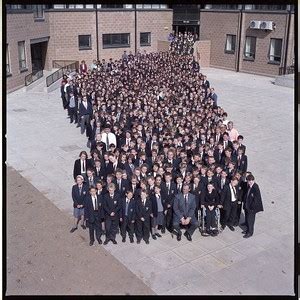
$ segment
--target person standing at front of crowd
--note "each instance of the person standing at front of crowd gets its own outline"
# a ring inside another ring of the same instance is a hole
[[[150,217],[153,217],[152,210],[152,204],[150,198],[148,197],[147,190],[142,188],[140,196],[137,200],[136,205],[136,232],[137,244],[139,244],[142,239],[144,240],[146,244],[149,244],[150,230]]]
[[[81,220],[81,227],[86,230],[86,226],[84,224],[84,209],[85,199],[87,195],[88,191],[88,186],[84,183],[84,179],[82,175],[78,175],[76,178],[76,184],[73,185],[72,190],[73,207],[74,209],[73,213],[74,217],[74,224],[71,230],[69,231],[72,233],[76,230],[78,229],[78,224]]]
[[[241,233],[246,234],[242,237],[247,238],[248,238],[252,236],[254,232],[254,226],[256,213],[263,211],[263,207],[261,195],[259,186],[258,185],[255,181],[255,177],[251,174],[246,177],[247,182],[248,184],[248,188],[246,196],[245,194],[244,203],[245,217],[246,229]]]
[[[128,230],[129,239],[131,244],[132,243],[134,242],[134,233],[136,214],[136,209],[135,200],[133,197],[133,192],[129,190],[127,190],[124,197],[122,199],[122,207],[120,217],[121,227],[120,225],[120,230],[122,238],[122,242],[126,242],[126,234]]]
[[[97,196],[97,191],[96,189],[93,185],[89,190],[89,195],[87,195],[85,203],[85,208],[84,210],[85,218],[88,224],[90,240],[90,245],[91,247],[94,243],[95,239],[95,234],[97,240],[99,244],[102,244],[101,236],[102,232],[101,228],[102,208],[102,203],[100,197]]]
[[[104,202],[103,206],[105,215],[105,220],[106,238],[104,242],[104,245],[108,244],[109,241],[112,241],[113,244],[117,244],[116,237],[117,232],[118,230],[119,218],[121,207],[121,201],[120,196],[116,191],[115,184],[111,182],[108,186],[108,193],[105,194],[104,198]]]
[[[81,134],[85,134],[84,133],[87,127],[90,123],[90,120],[93,114],[93,111],[91,103],[87,100],[87,96],[83,96],[82,99],[82,100],[79,106],[79,117],[81,124]]]

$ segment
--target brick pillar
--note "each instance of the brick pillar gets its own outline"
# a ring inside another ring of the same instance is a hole
[[[209,67],[210,65],[210,57],[211,41],[209,40],[203,40],[199,41],[196,41],[194,45],[194,55],[195,59],[200,65],[200,67]]]

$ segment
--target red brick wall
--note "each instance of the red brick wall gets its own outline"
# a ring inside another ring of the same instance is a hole
[[[194,47],[194,56],[200,65],[200,67],[209,67],[210,65],[210,58],[211,42],[210,40],[206,41],[202,40],[200,41],[196,41]]]
[[[235,70],[236,56],[235,54],[231,54],[225,53],[226,34],[231,34],[236,35],[236,41],[238,38],[238,24],[239,12],[220,12],[200,11],[200,41],[205,40],[205,41],[209,40],[211,41],[210,62],[210,67],[223,67],[223,68]]]
[[[7,42],[9,45],[10,63],[10,67],[12,76],[7,77],[7,90],[10,91],[14,90],[20,87],[24,86],[24,80],[26,75],[32,72],[31,58],[30,45],[30,39],[46,37],[50,35],[49,30],[49,14],[45,12],[45,20],[41,22],[35,22],[33,17],[33,13],[21,13],[16,14],[7,14],[7,29],[6,34],[7,38]],[[18,41],[25,41],[26,57],[26,61],[28,70],[21,73],[19,69],[18,48]]]
[[[57,11],[53,12],[50,12],[50,34],[51,36],[49,44],[49,54],[48,56],[49,62],[52,66],[52,60],[79,60],[77,61],[85,60],[89,65],[96,56],[96,32],[95,28],[96,18],[95,12],[91,11]],[[92,50],[79,50],[78,39],[78,35],[88,35],[91,34],[91,40]]]
[[[287,24],[287,14],[279,14],[249,13],[244,13],[243,18],[243,26],[241,44],[241,51],[240,70],[246,72],[274,76],[278,75],[279,69],[279,65],[269,64],[268,53],[269,53],[270,41],[271,38],[282,38],[282,58],[280,66],[284,64],[285,40],[285,35]],[[244,48],[245,42],[245,36],[256,36],[256,46],[255,61],[247,61],[243,59]],[[258,30],[248,28],[251,20],[268,21],[273,21],[276,25],[276,29],[272,31]]]

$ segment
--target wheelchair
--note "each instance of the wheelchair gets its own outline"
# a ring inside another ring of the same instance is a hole
[[[207,228],[206,215],[206,209],[204,206],[201,210],[201,214],[199,209],[198,212],[198,227],[200,232],[202,236],[216,236],[223,231],[220,223],[220,210],[217,206],[217,208],[215,208],[215,216],[216,220],[217,228]],[[210,232],[212,233],[207,233]]]

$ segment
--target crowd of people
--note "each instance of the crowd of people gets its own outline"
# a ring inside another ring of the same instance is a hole
[[[182,237],[182,230],[185,229],[184,236],[190,241],[201,220],[204,229],[202,233],[206,235],[215,236],[227,227],[233,232],[238,225],[245,226],[244,237],[249,239],[253,234],[256,213],[263,210],[262,202],[259,188],[247,166],[246,147],[243,142],[244,138],[239,134],[232,121],[227,121],[227,113],[217,104],[218,98],[205,75],[201,74],[199,67],[192,55],[180,55],[170,52],[128,54],[121,59],[97,62],[89,68],[83,61],[75,74],[63,77],[61,90],[64,109],[68,111],[71,123],[75,122],[81,129],[81,134],[86,134],[89,153],[82,150],[74,164],[73,176],[75,181],[72,191],[74,213],[74,224],[71,232],[77,231],[79,223],[84,230],[88,225],[90,236],[90,245],[94,245],[95,239],[102,245],[101,235],[105,236],[104,245],[111,241],[116,244],[116,236],[119,231],[123,242],[129,237],[131,243],[144,240],[146,244],[169,233],[180,241]],[[242,209],[245,213],[245,222],[240,224]],[[216,211],[220,212],[218,220]]]
[[[194,44],[198,37],[197,34],[193,34],[190,32],[181,33],[175,34],[174,32],[169,35],[168,41],[169,40],[170,41],[169,50],[171,53],[179,55],[188,55],[193,54],[194,50]]]

